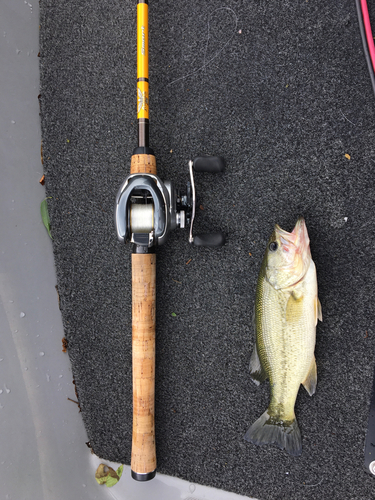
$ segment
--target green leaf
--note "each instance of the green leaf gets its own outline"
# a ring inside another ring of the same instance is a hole
[[[171,313],[172,317],[176,317],[177,315],[177,314],[173,312]]]
[[[40,207],[41,215],[43,223],[46,228],[51,239],[52,239],[50,221],[48,210],[47,199],[51,199],[53,197],[48,197],[43,200]]]
[[[95,478],[98,484],[104,484],[108,487],[114,486],[119,480],[122,474],[123,470],[123,464],[116,471],[112,468],[104,464],[100,464],[95,474]]]
[[[106,484],[107,487],[111,487],[115,485],[120,480],[116,478],[111,476],[108,476],[105,484]]]
[[[120,478],[121,478],[123,471],[123,465],[120,465],[116,472],[119,477]]]

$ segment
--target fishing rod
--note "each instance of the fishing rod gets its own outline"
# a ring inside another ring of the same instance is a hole
[[[148,0],[137,0],[137,110],[138,144],[131,158],[130,174],[126,177],[117,194],[115,210],[115,221],[118,239],[132,245],[132,354],[133,415],[131,466],[131,475],[135,480],[144,481],[152,479],[156,472],[155,422],[155,342],[156,260],[155,247],[165,243],[171,230],[190,226],[189,235],[189,242],[199,246],[220,247],[226,242],[222,232],[193,236],[193,224],[195,216],[196,197],[194,179],[194,172],[220,173],[225,170],[224,158],[217,156],[201,156],[188,163],[190,179],[184,193],[175,188],[172,181],[162,181],[157,175],[155,155],[149,144],[149,95],[148,50]]]

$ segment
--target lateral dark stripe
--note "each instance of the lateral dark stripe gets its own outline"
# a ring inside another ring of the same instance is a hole
[[[143,3],[148,4],[148,0],[138,0],[138,4],[139,4]]]
[[[149,79],[144,77],[139,77],[141,78],[137,78],[137,82],[147,82],[148,84],[149,80]]]

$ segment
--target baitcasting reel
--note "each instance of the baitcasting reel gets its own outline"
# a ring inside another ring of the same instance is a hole
[[[190,181],[187,182],[186,194],[182,194],[174,185],[172,181],[167,181],[163,183],[157,175],[146,173],[137,173],[128,175],[122,185],[117,195],[116,201],[115,218],[118,239],[122,242],[130,242],[134,244],[136,253],[148,253],[150,247],[164,244],[167,239],[169,232],[177,227],[184,228],[190,224],[189,242],[199,246],[219,247],[225,243],[224,234],[220,232],[193,236],[193,224],[196,210],[196,198],[193,171],[215,173],[223,172],[225,168],[225,160],[221,157],[215,156],[211,157],[198,157],[189,162]]]

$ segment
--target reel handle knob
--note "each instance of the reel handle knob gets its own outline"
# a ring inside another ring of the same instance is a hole
[[[220,247],[224,245],[225,243],[225,237],[223,233],[219,232],[217,233],[202,234],[194,236],[193,242],[195,246],[216,247]]]
[[[225,161],[223,157],[217,156],[199,156],[194,159],[193,163],[193,167],[196,172],[200,172],[217,173],[224,172],[225,168]]]

